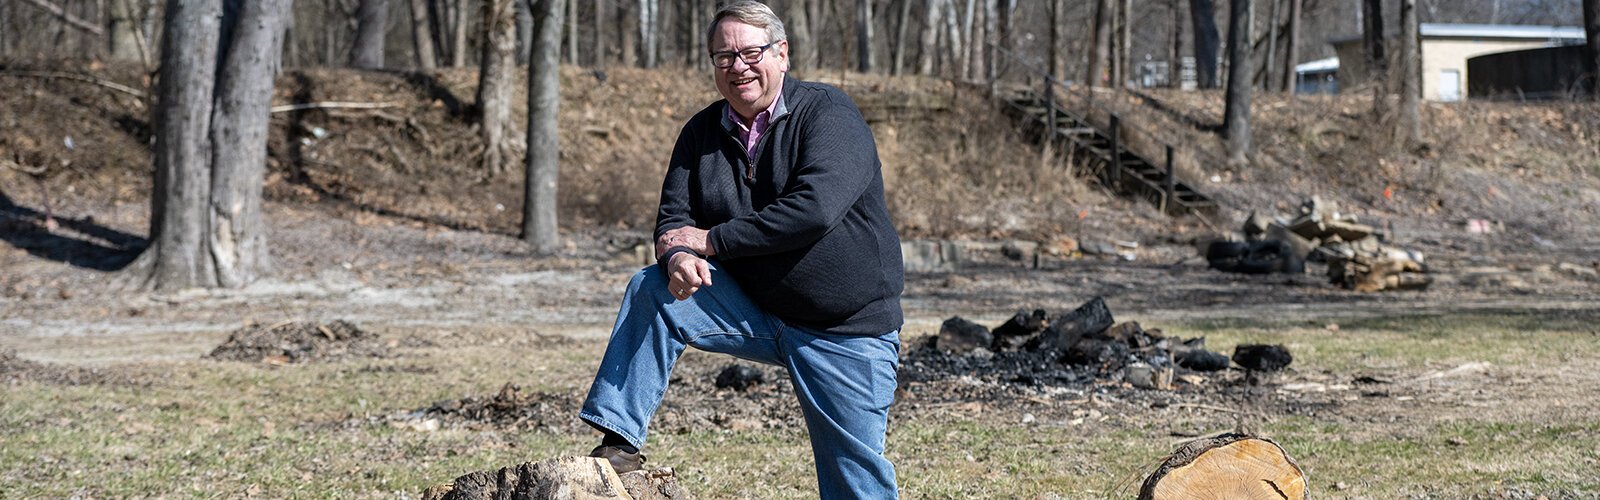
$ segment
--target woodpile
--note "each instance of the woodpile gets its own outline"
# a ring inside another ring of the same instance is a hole
[[[1348,289],[1364,292],[1423,289],[1433,283],[1419,252],[1383,245],[1386,234],[1372,226],[1360,223],[1354,216],[1340,213],[1333,205],[1314,197],[1303,203],[1295,217],[1267,218],[1253,212],[1246,220],[1241,231],[1245,241],[1216,241],[1207,246],[1206,256],[1209,266],[1222,271],[1250,274],[1286,273],[1303,273],[1307,261],[1326,263],[1330,282]]]

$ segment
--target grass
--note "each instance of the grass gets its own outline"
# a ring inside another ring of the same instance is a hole
[[[447,429],[422,432],[388,426],[379,416],[427,406],[436,400],[491,393],[509,379],[531,391],[575,391],[586,385],[601,344],[575,342],[541,347],[536,355],[505,356],[501,347],[427,348],[396,358],[283,367],[203,361],[148,363],[118,368],[153,382],[147,387],[116,385],[66,386],[23,381],[5,387],[0,412],[0,497],[248,496],[369,497],[411,496],[466,472],[585,452],[594,436],[534,431]],[[1260,423],[1255,430],[1281,443],[1308,473],[1316,496],[1391,498],[1489,496],[1527,492],[1561,496],[1600,496],[1600,415],[1568,408],[1551,416],[1496,412],[1464,418],[1405,413],[1399,422],[1286,415]],[[1176,446],[1169,432],[1177,423],[1151,418],[1141,406],[1108,409],[1111,419],[1079,425],[1047,419],[1024,425],[1000,402],[987,415],[896,415],[888,445],[907,498],[1132,497],[1144,474]],[[1600,358],[1592,318],[1510,313],[1458,316],[1419,315],[1294,323],[1234,320],[1156,325],[1175,335],[1207,335],[1212,349],[1227,352],[1237,343],[1286,343],[1301,371],[1416,373],[1478,360],[1521,371],[1563,361],[1591,365]],[[802,429],[732,430],[709,428],[683,433],[658,433],[651,438],[651,463],[674,465],[686,487],[702,498],[779,498],[811,496],[814,489],[809,445]],[[1592,386],[1576,386],[1570,397],[1578,410],[1600,406]],[[1552,404],[1510,394],[1504,405]]]

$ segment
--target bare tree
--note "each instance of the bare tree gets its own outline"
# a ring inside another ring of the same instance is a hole
[[[790,40],[790,58],[791,70],[803,74],[808,74],[815,67],[817,51],[816,45],[812,36],[811,23],[807,15],[806,5],[809,0],[789,0],[785,7],[786,26]],[[698,42],[705,43],[704,39]]]
[[[1281,0],[1267,0],[1272,4],[1269,10],[1268,31],[1265,46],[1266,51],[1261,70],[1261,85],[1266,92],[1274,90],[1276,72],[1278,67],[1277,56],[1278,35]]]
[[[924,75],[933,75],[939,52],[937,48],[940,29],[942,25],[941,15],[944,11],[942,5],[946,0],[926,0],[924,12],[924,21],[920,38],[921,48],[918,61],[918,73]]]
[[[1415,0],[1400,0],[1400,18],[1401,28],[1400,51],[1400,103],[1396,121],[1395,137],[1402,149],[1408,149],[1421,143],[1420,92],[1420,42]]]
[[[607,20],[611,18],[611,12],[608,6],[609,0],[594,0],[594,29],[594,46],[592,50],[593,66],[597,68],[603,68],[608,60],[607,29]],[[531,46],[531,35],[530,37],[530,48]]]
[[[432,70],[437,67],[436,50],[433,43],[435,35],[431,31],[426,0],[409,0],[412,25],[413,42],[415,53],[415,62],[420,70]]]
[[[112,0],[107,6],[108,10],[106,17],[108,21],[106,30],[109,35],[107,39],[107,48],[110,59],[124,61],[146,61],[139,27],[138,10],[134,5],[134,0]]]
[[[514,58],[517,64],[526,64],[531,46],[532,30],[532,21],[531,6],[527,0],[512,0],[515,13],[515,34],[516,46]],[[570,2],[569,6],[577,3]],[[568,19],[576,17],[570,15]]]
[[[856,18],[857,30],[857,70],[864,73],[871,72],[875,65],[875,56],[873,48],[873,6],[871,0],[857,0],[857,14]]]
[[[1182,83],[1181,72],[1182,42],[1184,18],[1182,4],[1182,0],[1169,0],[1168,5],[1172,14],[1170,37],[1170,47],[1168,53],[1168,76],[1167,85],[1172,88],[1180,88]]]
[[[1250,47],[1251,33],[1250,0],[1230,0],[1229,45],[1229,73],[1227,83],[1225,109],[1225,127],[1227,139],[1229,164],[1236,167],[1245,165],[1251,146],[1250,110],[1252,83],[1250,79],[1252,73]]]
[[[494,176],[509,170],[510,154],[506,131],[510,126],[510,113],[512,93],[512,71],[516,66],[514,57],[516,40],[514,0],[484,0],[481,5],[482,19],[481,37],[484,41],[481,51],[480,77],[476,100],[479,113],[479,130],[484,146],[482,165],[487,175]],[[560,30],[559,24],[555,29]]]
[[[1587,37],[1585,62],[1588,66],[1589,82],[1592,96],[1596,101],[1600,101],[1600,0],[1584,0],[1582,5],[1583,9],[1583,16]]]
[[[559,166],[558,116],[560,101],[560,85],[558,59],[562,18],[561,0],[534,0],[535,33],[529,67],[527,146],[525,192],[521,238],[532,246],[536,252],[545,253],[555,250],[559,244],[557,205]]]
[[[577,65],[579,60],[579,37],[577,21],[577,1],[564,1],[566,11],[565,15],[567,24],[567,28],[565,40],[567,51],[566,55],[568,64]],[[527,57],[523,55],[518,58],[519,61],[525,61]],[[526,2],[523,0],[518,0],[519,5]]]
[[[1106,80],[1108,69],[1107,64],[1110,58],[1109,54],[1112,35],[1112,23],[1114,15],[1112,2],[1117,0],[1095,0],[1094,22],[1092,26],[1093,45],[1088,66],[1087,83],[1092,88],[1103,87]]]
[[[451,46],[451,66],[460,68],[466,66],[468,43],[468,31],[469,19],[471,10],[469,4],[471,0],[454,0],[454,25],[452,32],[454,40]],[[491,0],[478,0],[482,2]]]
[[[385,34],[387,30],[388,0],[361,0],[357,17],[358,27],[355,41],[351,49],[349,66],[362,69],[381,69],[384,65],[384,56]]]
[[[1280,87],[1283,92],[1295,93],[1296,66],[1299,62],[1299,47],[1300,27],[1302,12],[1302,0],[1289,0],[1289,7],[1287,21],[1287,37],[1285,51],[1285,61],[1282,74]]]
[[[638,47],[639,43],[639,16],[637,12],[639,4],[630,0],[617,0],[616,10],[620,47],[620,61],[622,65],[631,67],[638,65],[639,57]]]
[[[152,122],[156,124],[155,175],[149,247],[123,272],[126,280],[138,288],[164,290],[192,287],[238,287],[255,280],[270,268],[260,206],[271,95],[292,0],[232,0],[225,10],[219,0],[170,0],[167,5],[162,56],[162,76],[158,85],[159,105],[152,110]],[[229,38],[221,38],[226,25]]]
[[[1382,0],[1363,0],[1363,43],[1366,67],[1368,78],[1376,84],[1374,107],[1375,111],[1382,109],[1382,102],[1388,93],[1384,90],[1387,73],[1387,57],[1385,53],[1384,30]]]
[[[1193,51],[1195,60],[1198,88],[1214,89],[1219,87],[1218,62],[1219,35],[1215,22],[1215,13],[1212,0],[1190,0],[1190,13],[1193,26]]]
[[[908,50],[907,43],[908,29],[911,17],[910,13],[913,0],[898,0],[898,9],[895,19],[895,32],[893,42],[893,57],[891,73],[897,75],[903,74],[906,56]]]
[[[659,18],[659,0],[638,0],[639,8],[638,13],[640,45],[640,65],[644,68],[655,68],[658,62]]]

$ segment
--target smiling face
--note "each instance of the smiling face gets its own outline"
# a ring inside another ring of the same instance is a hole
[[[737,57],[730,68],[713,68],[714,78],[719,92],[740,116],[750,119],[769,106],[776,99],[784,73],[788,70],[787,43],[780,40],[767,49],[760,61],[752,66]],[[732,18],[724,18],[718,24],[710,40],[710,50],[714,53],[740,50],[766,45],[771,42],[765,29],[744,23]]]

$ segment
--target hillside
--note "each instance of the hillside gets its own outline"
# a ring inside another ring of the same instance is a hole
[[[1384,135],[1366,112],[1371,103],[1361,96],[1259,97],[1255,105],[1257,153],[1252,166],[1235,172],[1208,160],[1181,164],[1184,175],[1224,205],[1218,220],[1168,219],[1143,202],[1112,196],[1064,161],[1048,161],[977,88],[926,78],[830,74],[821,77],[853,94],[875,130],[895,219],[907,238],[1054,240],[1061,237],[1187,245],[1230,231],[1249,213],[1288,214],[1304,199],[1314,195],[1395,232],[1402,242],[1437,251],[1527,248],[1529,241],[1545,241],[1544,250],[1593,248],[1600,188],[1600,106],[1486,103],[1428,106],[1428,146],[1412,155],[1382,155]],[[523,192],[520,173],[489,177],[478,166],[478,141],[471,117],[475,72],[412,73],[314,69],[289,71],[280,78],[275,103],[350,102],[379,104],[377,109],[315,109],[274,114],[266,194],[269,204],[302,207],[343,218],[376,216],[386,223],[514,236]],[[16,74],[59,67],[141,89],[147,85],[131,68],[56,62],[0,67],[0,77],[13,91],[0,96],[0,156],[16,166],[0,170],[0,191],[14,206],[69,221],[89,218],[132,239],[144,234],[150,169],[145,104],[136,97],[87,82]],[[619,68],[603,72],[563,68],[561,213],[564,229],[576,238],[638,238],[653,220],[660,172],[682,121],[715,100],[714,90],[697,71]],[[1219,94],[1152,91],[1101,97],[1137,131],[1181,146],[1180,151],[1221,158]],[[1494,220],[1503,234],[1478,236],[1470,249],[1457,240],[1467,219]]]

